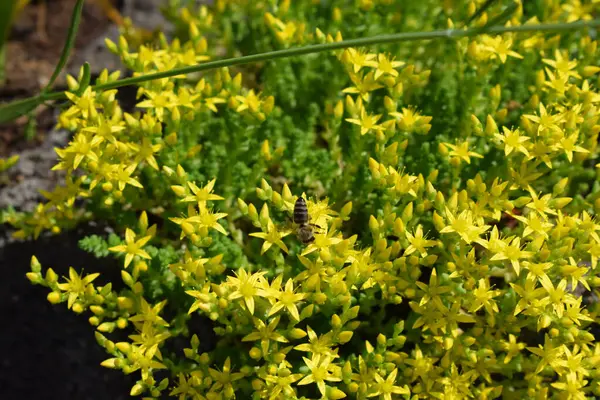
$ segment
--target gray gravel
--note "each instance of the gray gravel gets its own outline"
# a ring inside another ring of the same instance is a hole
[[[38,203],[45,200],[38,191],[43,190],[49,191],[64,180],[64,172],[50,170],[56,164],[57,158],[54,147],[63,147],[68,143],[70,136],[69,132],[58,130],[52,130],[47,135],[43,143],[38,147],[15,153],[21,155],[18,163],[8,171],[9,185],[0,186],[0,209],[11,206],[20,211],[32,211]],[[112,24],[107,30],[85,48],[75,55],[68,69],[69,73],[76,76],[80,67],[85,61],[89,62],[93,73],[98,74],[102,69],[106,68],[112,71],[123,68],[118,57],[111,53],[105,48],[104,39],[107,37],[116,42],[118,38],[118,28]],[[157,29],[162,27],[169,34],[169,27],[168,23],[160,11],[160,7],[165,4],[165,0],[126,0],[122,15],[130,17],[135,25],[148,29]]]

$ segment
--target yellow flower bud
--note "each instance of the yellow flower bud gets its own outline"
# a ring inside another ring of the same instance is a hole
[[[573,199],[569,197],[564,197],[560,198],[557,198],[553,199],[552,204],[553,207],[557,209],[561,209],[570,203]]]
[[[348,390],[350,393],[354,393],[358,392],[359,388],[359,385],[355,382],[351,382],[348,386]]]
[[[260,213],[259,220],[261,224],[261,225],[266,227],[271,221],[269,214],[269,210],[267,204],[265,203],[262,208]]]
[[[131,344],[127,342],[119,342],[115,344],[115,347],[121,352],[125,354],[129,353],[131,349]]]
[[[93,313],[100,316],[104,314],[104,309],[100,306],[97,305],[93,305],[89,307],[91,312]]]
[[[378,237],[379,235],[379,223],[376,218],[372,215],[371,215],[369,219],[369,227],[374,237]]]
[[[342,19],[342,12],[339,7],[334,7],[333,11],[332,12],[332,20],[335,22],[340,22]]]
[[[507,108],[503,108],[499,110],[498,110],[495,115],[495,118],[498,122],[503,123],[505,122],[508,114],[508,110]]]
[[[330,250],[328,248],[324,248],[319,252],[319,256],[321,260],[325,262],[329,262],[331,259],[332,258]]]
[[[143,292],[143,284],[140,282],[136,282],[133,287],[132,289],[133,289],[134,294],[139,295]]]
[[[33,272],[37,273],[41,272],[41,265],[37,258],[34,256],[32,256],[30,262],[30,267]]]
[[[480,136],[483,134],[483,126],[479,119],[473,114],[471,114],[471,126],[475,135]]]
[[[327,393],[327,397],[328,399],[337,400],[344,398],[347,396],[343,391],[337,388],[333,387],[329,387]]]
[[[552,320],[550,316],[546,314],[545,314],[541,316],[541,317],[538,321],[538,330],[547,328],[552,322]]]
[[[37,272],[28,272],[27,274],[26,272],[26,277],[33,283],[37,283],[41,281],[42,280],[42,276],[41,273]]]
[[[470,1],[467,7],[467,15],[470,17],[474,15],[476,11],[476,5],[474,1]]]
[[[446,145],[442,143],[439,143],[438,146],[438,153],[443,156],[447,156],[449,153],[449,151]]]
[[[342,331],[338,336],[338,340],[341,345],[350,341],[353,335],[353,332],[349,331]]]
[[[73,312],[79,314],[86,310],[85,309],[83,305],[81,303],[77,302],[75,302],[72,307]]]
[[[256,347],[252,347],[249,352],[250,357],[255,360],[259,360],[262,356],[262,353],[260,349]]]
[[[111,358],[101,362],[100,365],[107,368],[117,368],[117,361],[119,361],[119,359],[115,358]]]
[[[288,334],[290,338],[295,339],[300,339],[306,336],[307,334],[305,331],[299,328],[293,328]]]
[[[486,135],[491,136],[495,134],[499,133],[497,125],[492,116],[488,114],[486,118],[486,124],[485,131]]]
[[[269,145],[269,141],[268,140],[264,140],[261,145],[261,154],[265,160],[270,161],[272,158]]]
[[[340,211],[340,217],[345,220],[348,219],[352,211],[352,202],[350,201],[344,205]]]
[[[568,176],[564,178],[562,178],[558,183],[554,185],[553,190],[553,195],[559,195],[563,193],[569,180]]]
[[[413,217],[413,202],[411,202],[407,204],[407,205],[404,209],[401,215],[402,221],[406,223],[410,221]]]
[[[600,67],[596,66],[585,66],[583,69],[583,76],[585,77],[589,77],[599,72],[600,72]]]
[[[141,395],[144,391],[144,387],[142,384],[138,383],[136,383],[132,388],[130,392],[130,395],[133,396],[137,396]]]
[[[129,310],[133,308],[134,307],[134,303],[132,299],[127,297],[118,297],[117,300],[117,304],[120,309],[125,310]]]
[[[116,323],[116,326],[120,329],[124,329],[127,327],[128,323],[128,321],[124,318],[119,318]]]
[[[52,304],[58,304],[61,300],[61,294],[58,292],[52,291],[54,292],[50,292],[47,296],[47,300]]]
[[[118,39],[118,46],[121,53],[125,53],[128,52],[128,44],[126,39],[122,34]]]
[[[108,333],[113,332],[113,331],[115,327],[116,326],[114,322],[104,322],[97,327],[97,330],[101,332]]]
[[[327,300],[327,296],[325,293],[319,292],[320,293],[315,293],[313,296],[313,300],[315,303],[320,305],[325,303]]]
[[[131,287],[134,283],[133,277],[127,271],[123,270],[121,270],[121,276],[123,281],[126,285]]]
[[[253,204],[249,204],[248,207],[248,215],[252,221],[257,221],[258,219],[258,213],[254,205]]]

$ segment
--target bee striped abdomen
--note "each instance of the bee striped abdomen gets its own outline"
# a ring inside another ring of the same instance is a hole
[[[293,217],[294,223],[301,225],[307,224],[309,218],[307,205],[305,201],[301,196],[295,201],[294,212]]]

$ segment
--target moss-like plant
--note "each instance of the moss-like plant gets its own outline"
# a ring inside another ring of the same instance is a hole
[[[73,267],[65,279],[33,258],[27,278],[50,289],[48,300],[89,316],[99,344],[110,354],[101,365],[141,376],[130,393],[156,399],[163,395],[194,399],[290,399],[391,398],[436,399],[491,398],[582,399],[600,395],[600,347],[593,333],[600,321],[598,302],[588,301],[599,286],[600,225],[594,215],[600,208],[600,188],[595,167],[599,131],[598,48],[588,28],[600,6],[597,1],[443,1],[217,1],[210,7],[171,1],[166,12],[176,27],[177,38],[130,49],[126,35],[107,45],[134,74],[129,81],[138,84],[137,108],[125,112],[115,98],[119,75],[105,70],[91,87],[83,74],[69,78],[68,105],[59,116],[59,126],[75,133],[67,147],[58,149],[58,168],[67,171],[66,184],[55,189],[33,213],[5,212],[4,217],[21,239],[67,229],[92,218],[108,222],[118,235],[82,237],[81,247],[99,256],[122,259],[124,290],[97,284],[98,273],[87,275]],[[331,52],[273,59],[236,67],[209,70],[195,67],[218,56],[235,57],[286,49],[327,43],[338,46]],[[299,197],[305,198],[315,240],[305,244],[297,238],[293,212]],[[397,37],[382,37],[367,47],[345,45],[343,39],[357,39],[401,31],[422,39],[445,36],[437,41],[394,41]],[[214,332],[217,345],[207,348],[190,323],[200,315]],[[185,336],[190,345],[179,350],[168,343]],[[115,341],[117,329],[129,333],[129,341]]]

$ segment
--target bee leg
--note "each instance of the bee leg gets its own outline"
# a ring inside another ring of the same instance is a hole
[[[310,223],[312,224],[308,224],[311,226],[315,228],[318,228],[318,231],[319,229],[322,233],[324,230],[321,226],[314,224]]]

